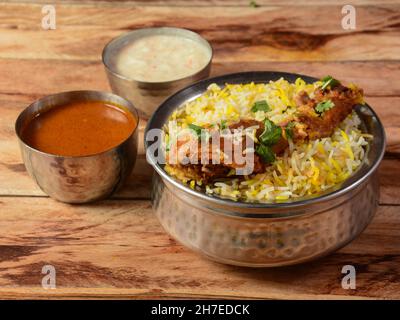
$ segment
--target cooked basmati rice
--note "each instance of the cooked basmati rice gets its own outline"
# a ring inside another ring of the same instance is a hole
[[[368,135],[362,133],[359,128],[360,120],[356,114],[352,113],[335,130],[331,137],[294,144],[289,138],[289,146],[282,155],[277,157],[275,162],[266,168],[264,173],[245,177],[241,179],[235,177],[230,180],[216,182],[203,186],[201,181],[194,181],[189,179],[178,169],[167,164],[165,168],[168,173],[194,188],[200,186],[205,187],[205,191],[210,194],[242,201],[250,201],[263,202],[280,201],[314,195],[330,188],[344,181],[357,170],[363,160],[365,152],[364,148],[368,143]],[[267,118],[275,123],[279,123],[288,119],[296,112],[295,95],[304,90],[312,97],[315,89],[320,83],[307,84],[300,78],[293,84],[283,79],[265,84],[227,84],[223,89],[213,83],[204,94],[180,107],[170,116],[170,121],[176,121],[178,129],[184,129],[190,124],[201,126],[213,124],[218,125],[224,121],[235,122],[243,118],[261,121]],[[267,112],[261,111],[251,112],[251,107],[255,101],[266,100],[271,109]],[[166,136],[169,140],[171,132],[167,132]]]

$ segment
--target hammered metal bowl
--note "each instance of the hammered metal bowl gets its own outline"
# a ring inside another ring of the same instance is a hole
[[[15,130],[18,138],[23,161],[28,172],[42,190],[51,197],[62,202],[71,203],[84,203],[106,198],[123,185],[124,181],[129,175],[135,163],[138,145],[138,126],[139,118],[133,105],[128,101],[112,93],[93,91],[73,91],[64,92],[48,96],[36,101],[26,108],[19,116],[15,125]],[[26,144],[21,137],[21,132],[25,125],[40,113],[74,101],[102,101],[116,104],[125,107],[134,117],[137,122],[137,126],[129,137],[123,142],[111,149],[97,154],[85,156],[65,156],[55,155],[40,151]]]
[[[359,169],[348,179],[340,185],[322,193],[317,197],[304,198],[281,203],[247,203],[218,198],[189,188],[167,174],[162,165],[158,164],[152,154],[147,154],[148,160],[157,172],[153,180],[152,201],[154,210],[161,224],[168,233],[184,245],[218,262],[235,265],[254,267],[270,267],[296,264],[314,259],[328,254],[346,245],[364,230],[371,220],[378,206],[379,188],[377,169],[384,154],[385,146],[385,134],[382,124],[370,106],[356,106],[356,111],[362,122],[362,130],[374,135],[367,148],[366,156]],[[317,79],[301,75],[277,72],[246,72],[218,77],[199,82],[173,95],[160,106],[148,123],[146,131],[162,127],[172,112],[183,103],[200,95],[213,82],[223,87],[226,83],[238,84],[251,82],[262,83],[277,80],[282,77],[293,83],[297,77],[301,77],[307,82],[313,82]],[[151,146],[151,142],[145,141],[146,150]]]

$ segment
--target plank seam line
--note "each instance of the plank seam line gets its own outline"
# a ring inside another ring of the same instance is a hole
[[[395,207],[400,206],[400,203],[383,203],[379,202],[378,205],[384,207],[388,207],[392,206]]]
[[[58,3],[55,5],[68,6],[93,7],[103,7],[107,8],[110,7],[114,8],[143,7],[155,7],[166,8],[170,7],[177,8],[220,8],[247,8],[255,10],[262,8],[277,8],[298,7],[338,7],[343,6],[346,2],[329,5],[317,2],[313,2],[309,4],[304,4],[300,6],[291,4],[293,3],[283,4],[258,4],[256,8],[253,7],[249,4],[221,4],[213,5],[212,3],[208,5],[204,4],[204,5],[197,4],[193,5],[173,4],[164,4],[150,3],[142,1],[129,1],[116,3],[112,1],[98,1],[94,2],[74,1],[65,1]],[[355,6],[359,7],[397,7],[400,5],[395,1],[390,2],[378,5],[374,4],[360,3]],[[37,6],[46,4],[46,2],[41,3],[25,1],[12,1],[10,2],[2,2],[0,5],[26,5]]]
[[[327,60],[329,61],[321,60],[259,60],[261,61],[253,60],[241,60],[234,62],[238,64],[249,63],[257,64],[258,63],[280,63],[285,64],[289,63],[293,64],[298,63],[302,64],[311,63],[331,64],[336,63],[350,64],[353,63],[364,63],[368,64],[373,63],[400,63],[400,57],[395,59],[382,59],[384,60],[377,59],[361,60],[363,59],[353,60]],[[53,61],[66,62],[70,62],[85,63],[92,64],[101,63],[100,53],[99,55],[99,59],[78,59],[54,58],[28,58],[8,57],[4,57],[0,56],[0,60],[12,60],[31,61],[35,60],[42,61],[48,61],[55,62]],[[226,64],[232,64],[231,61],[222,62],[224,61],[213,61],[213,64],[221,65]]]
[[[45,95],[49,94],[47,93],[35,92],[34,94],[33,92],[27,93],[19,92],[1,91],[0,89],[0,94],[8,96],[22,96],[20,97],[28,96]],[[377,94],[365,94],[364,97],[367,98],[399,98],[400,96],[400,94],[385,94],[381,95]]]
[[[151,297],[162,297],[166,298],[177,297],[177,298],[181,297],[202,297],[205,299],[214,299],[218,298],[227,299],[239,299],[272,300],[276,300],[279,298],[269,297],[243,296],[244,295],[229,295],[207,294],[200,294],[181,292],[183,293],[176,292],[172,292],[160,293],[156,294],[152,292],[130,293],[125,293],[121,294],[117,293],[105,294],[100,293],[98,294],[73,292],[69,293],[63,293],[57,294],[55,291],[53,294],[37,293],[34,294],[35,297],[48,298],[48,297],[57,298],[67,297],[100,298],[102,297],[107,298],[114,298],[122,297],[136,299],[142,297],[146,298]],[[376,299],[375,297],[359,295],[349,295],[327,294],[318,295],[323,299],[329,298],[331,299],[340,298],[361,299],[359,298],[368,299]],[[13,294],[19,294],[18,292],[14,293],[13,291],[0,290],[0,293],[8,295],[13,296]],[[309,294],[305,293],[304,296],[314,296],[313,294]],[[88,290],[93,289],[91,288],[87,288]],[[126,289],[132,289],[130,288],[123,288]],[[278,299],[284,299],[283,297]],[[29,286],[26,288],[30,288]],[[104,288],[105,290],[108,288]]]
[[[146,201],[152,199],[149,197],[137,197],[133,198],[125,197],[111,197],[97,202],[106,201]],[[50,198],[49,196],[45,195],[37,195],[17,194],[15,195],[11,194],[0,194],[0,198],[42,198],[40,199]]]

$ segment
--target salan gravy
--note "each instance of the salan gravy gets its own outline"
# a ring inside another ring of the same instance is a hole
[[[28,123],[23,129],[21,133],[22,138],[25,143],[34,148],[47,153],[64,156],[84,156],[96,154],[110,149],[116,146],[128,138],[137,126],[137,121],[131,113],[118,106],[106,102],[96,101],[86,101],[82,102],[75,102],[53,108],[43,113],[39,114]]]

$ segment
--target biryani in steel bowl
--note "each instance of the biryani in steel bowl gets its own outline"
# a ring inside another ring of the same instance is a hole
[[[290,265],[312,260],[334,251],[348,243],[364,230],[371,220],[378,206],[379,190],[377,170],[385,150],[385,136],[383,126],[372,108],[364,102],[362,89],[329,76],[320,79],[294,74],[278,72],[245,72],[207,79],[192,85],[174,94],[161,105],[148,122],[145,142],[147,159],[156,171],[153,182],[152,204],[157,217],[166,231],[184,245],[219,262],[241,266],[262,267]],[[154,132],[162,132],[158,137]]]
[[[239,201],[282,201],[316,195],[344,181],[360,166],[365,154],[365,148],[371,135],[360,130],[360,119],[353,110],[356,105],[363,104],[363,91],[352,84],[345,86],[330,75],[318,81],[308,84],[299,76],[293,84],[282,78],[264,83],[230,84],[221,87],[214,83],[210,84],[203,94],[174,111],[165,127],[165,146],[167,163],[165,169],[168,173],[194,188],[203,188],[206,193]],[[249,168],[248,172],[238,172],[247,165]],[[238,152],[234,153],[235,146]]]

